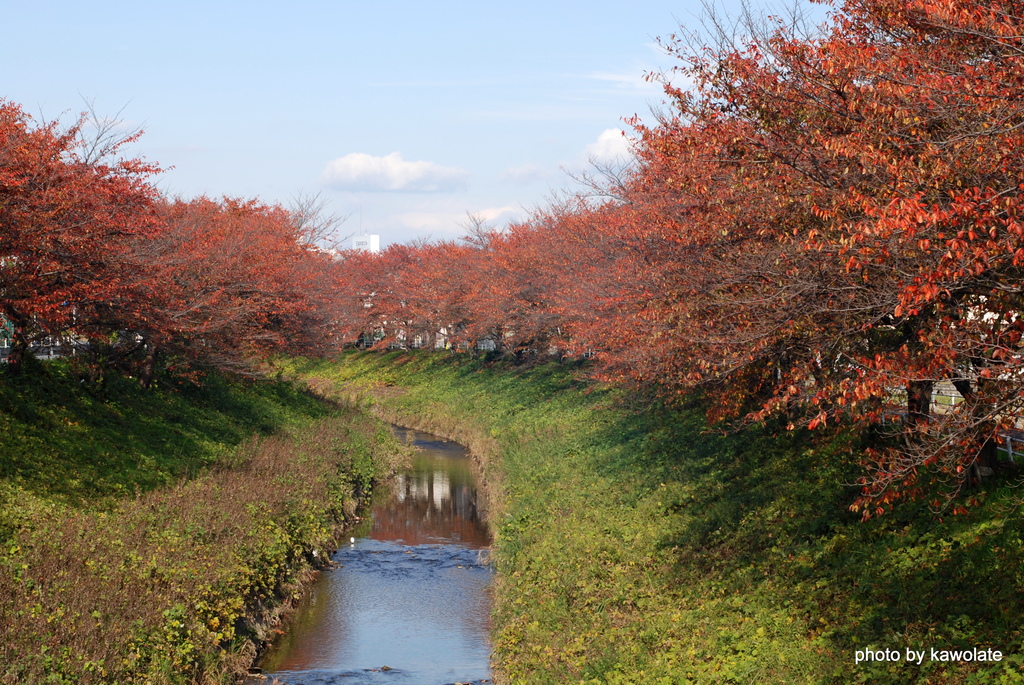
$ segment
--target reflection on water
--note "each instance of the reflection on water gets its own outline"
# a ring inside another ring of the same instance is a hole
[[[441,543],[454,543],[476,548],[489,546],[489,537],[478,516],[478,495],[470,460],[466,456],[465,448],[457,443],[440,441],[433,436],[406,429],[396,429],[399,438],[420,448],[414,456],[410,468],[396,478],[389,495],[389,502],[384,506],[374,506],[371,539],[402,541],[408,544]]]
[[[342,566],[324,573],[301,605],[289,629],[261,662],[266,674],[293,685],[344,683],[351,685],[382,683],[437,685],[458,682],[485,682],[489,675],[489,569],[484,561],[489,538],[478,514],[478,496],[471,466],[463,446],[408,429],[395,428],[396,436],[418,448],[409,469],[375,497],[370,518],[356,533],[356,543],[343,546],[333,558]]]

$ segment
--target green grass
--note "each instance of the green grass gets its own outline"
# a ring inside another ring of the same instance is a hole
[[[72,369],[59,363],[35,367],[28,376],[0,379],[0,448],[4,454],[0,475],[0,683],[135,684],[231,683],[252,664],[256,651],[316,564],[327,559],[338,526],[354,514],[358,498],[394,469],[404,452],[383,423],[282,382],[233,380],[209,375],[201,385],[165,383],[160,390],[143,391],[128,379],[110,378],[104,388],[79,383]]]
[[[845,432],[807,434],[764,425],[726,436],[706,430],[699,401],[674,409],[580,380],[572,367],[552,365],[525,370],[456,355],[391,354],[351,354],[336,362],[292,362],[286,369],[336,393],[362,393],[381,413],[445,433],[489,454],[488,476],[498,500],[493,523],[498,573],[494,633],[495,661],[501,681],[509,683],[1018,683],[1024,660],[1024,526],[1018,508],[1021,492],[1003,481],[987,484],[968,516],[942,517],[913,502],[882,518],[864,523],[847,509],[854,498],[856,438]],[[1005,659],[997,664],[856,663],[857,650],[957,649],[977,646],[1002,650]]]
[[[254,433],[266,434],[288,426],[327,416],[333,408],[284,382],[232,380],[218,375],[207,376],[201,384],[165,382],[159,390],[144,391],[131,379],[111,377],[103,387],[79,381],[73,369],[60,361],[36,366],[25,376],[0,378],[0,481],[38,496],[94,506],[106,497],[120,496],[171,484],[181,478],[194,476],[229,449]]]

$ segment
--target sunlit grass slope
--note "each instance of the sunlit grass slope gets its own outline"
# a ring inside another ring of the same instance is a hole
[[[267,433],[285,426],[329,415],[331,406],[286,384],[232,380],[216,375],[207,376],[200,384],[167,380],[155,391],[142,390],[134,380],[110,375],[103,386],[78,379],[73,370],[59,361],[36,366],[29,374],[0,378],[0,479],[39,495],[79,501],[148,490],[194,474],[217,459],[218,455],[254,433]]]
[[[672,409],[578,380],[573,368],[554,364],[524,371],[460,356],[362,353],[333,362],[293,362],[287,369],[327,392],[364,394],[380,413],[466,441],[490,462],[485,471],[497,498],[493,523],[498,574],[493,653],[502,683],[896,683],[1023,682],[1024,574],[1019,490],[994,483],[967,517],[938,517],[923,506],[909,505],[884,518],[863,523],[847,509],[854,496],[850,451],[858,448],[852,435],[792,433],[766,425],[726,436],[707,431],[699,404]],[[990,664],[933,662],[930,651],[974,647],[1000,649],[1004,659]],[[900,661],[858,661],[858,651],[900,650]],[[906,648],[927,652],[921,664],[905,662]]]

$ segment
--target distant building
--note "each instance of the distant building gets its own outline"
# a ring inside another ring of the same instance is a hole
[[[373,253],[380,253],[380,236],[373,234],[360,235],[353,238],[352,249],[366,251]]]

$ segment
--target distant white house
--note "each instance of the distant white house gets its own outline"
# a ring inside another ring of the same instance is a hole
[[[366,234],[361,236],[357,236],[353,238],[352,249],[366,251],[373,253],[380,253],[380,236],[375,234]]]

